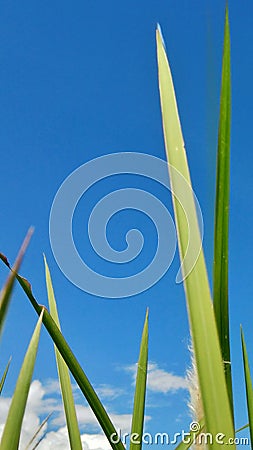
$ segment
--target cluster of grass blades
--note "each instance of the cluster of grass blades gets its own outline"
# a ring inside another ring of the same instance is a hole
[[[213,283],[213,302],[210,291],[203,251],[201,250],[194,267],[189,267],[191,260],[188,243],[190,238],[197,248],[201,248],[200,235],[191,182],[184,145],[171,73],[160,29],[157,29],[157,52],[159,85],[165,145],[169,167],[176,169],[169,172],[173,195],[173,203],[182,268],[182,275],[189,274],[183,278],[192,340],[194,373],[199,390],[199,397],[201,417],[196,417],[200,425],[197,432],[191,432],[189,442],[182,442],[178,445],[177,450],[185,450],[191,447],[199,433],[203,430],[213,438],[205,448],[219,449],[221,444],[214,438],[222,433],[224,437],[224,443],[229,443],[230,448],[236,448],[235,439],[234,415],[229,336],[228,283],[228,229],[229,207],[229,162],[231,106],[230,65],[230,44],[228,10],[226,10],[220,105],[220,111],[217,162],[217,170]],[[45,273],[48,297],[49,309],[39,304],[33,295],[29,282],[18,274],[21,263],[32,233],[30,230],[22,246],[16,261],[12,269],[5,255],[0,254],[1,261],[10,269],[10,274],[0,296],[0,334],[2,332],[15,280],[19,283],[38,316],[38,321],[34,331],[20,371],[0,444],[0,450],[18,450],[22,424],[36,357],[42,322],[53,340],[71,450],[82,450],[82,445],[70,379],[70,372],[86,398],[113,450],[124,450],[125,447],[118,437],[116,429],[87,377],[61,332],[59,319],[50,272],[45,257]],[[147,310],[142,336],[137,371],[131,433],[130,450],[138,450],[142,448],[148,356],[148,312]],[[241,329],[242,348],[251,446],[253,443],[253,391],[245,340]],[[184,187],[191,221],[191,236],[189,236],[188,218],[178,199],[180,188],[175,173],[179,173],[185,178],[188,189]],[[36,438],[43,424],[28,444],[27,449],[35,449],[39,444]],[[10,364],[9,362],[0,380],[0,394],[1,394]],[[204,448],[199,443],[197,448]]]

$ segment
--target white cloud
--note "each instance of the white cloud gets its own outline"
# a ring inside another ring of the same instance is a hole
[[[151,391],[159,393],[163,393],[166,394],[170,392],[173,393],[180,389],[187,389],[188,387],[187,381],[185,377],[174,375],[173,373],[165,371],[164,369],[160,369],[156,363],[149,363],[148,367],[147,384],[147,388]],[[126,370],[132,373],[135,381],[135,377],[136,379],[137,364],[136,364],[126,367]]]
[[[96,392],[100,398],[107,398],[111,400],[112,400],[122,395],[125,392],[121,389],[117,388],[104,384],[100,384],[95,390],[96,390]]]

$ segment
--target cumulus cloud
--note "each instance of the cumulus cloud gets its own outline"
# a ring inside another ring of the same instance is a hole
[[[188,387],[187,381],[185,377],[179,376],[160,368],[156,363],[149,363],[148,368],[147,383],[147,387],[150,391],[167,394],[168,393],[174,393],[180,389],[187,389]],[[126,367],[126,370],[132,373],[133,379],[135,380],[137,368],[137,364]]]

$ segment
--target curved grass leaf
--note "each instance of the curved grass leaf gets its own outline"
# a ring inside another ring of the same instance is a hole
[[[39,304],[33,295],[32,292],[30,283],[24,278],[17,274],[14,274],[36,312],[39,316],[44,310],[43,317],[43,323],[64,360],[93,411],[113,450],[125,450],[124,445],[118,437],[118,434],[107,413],[75,356],[71,350],[64,337],[53,319],[45,307]]]
[[[78,425],[76,413],[71,384],[69,371],[67,366],[61,355],[55,346],[54,346],[59,377],[63,401],[67,425],[68,432],[69,436],[70,446],[72,450],[82,450],[82,446],[79,428]],[[44,257],[47,291],[50,310],[51,315],[60,330],[60,325],[54,293],[51,277],[47,262],[45,256]]]
[[[250,369],[248,360],[248,356],[247,352],[246,345],[242,328],[241,329],[241,339],[242,345],[243,359],[244,367],[245,385],[246,389],[247,405],[248,410],[249,426],[250,432],[251,446],[253,449],[253,393],[252,382],[250,373]]]
[[[173,203],[183,275],[189,274],[184,280],[184,284],[188,309],[189,319],[196,362],[199,382],[203,405],[206,430],[214,436],[218,433],[224,433],[227,439],[234,437],[234,431],[221,354],[217,330],[204,257],[202,248],[194,267],[188,267],[189,261],[185,256],[187,252],[189,238],[197,247],[201,246],[199,229],[194,200],[191,188],[191,183],[175,95],[172,78],[161,34],[157,29],[157,43],[158,65],[160,95],[165,143],[169,167],[170,181],[173,194]],[[182,207],[177,198],[178,191],[182,190],[182,183],[175,177],[175,173],[172,167],[183,176],[190,187],[184,192],[188,209],[188,216],[187,218]],[[221,447],[215,442],[211,448],[215,449]],[[189,231],[189,221],[191,225]],[[236,448],[233,444],[231,448]]]
[[[0,337],[1,335],[3,326],[8,309],[15,280],[15,275],[18,271],[22,262],[25,253],[31,238],[33,232],[33,228],[30,228],[28,231],[26,236],[22,244],[15,262],[11,273],[10,273],[4,286],[0,293]],[[0,252],[0,259],[10,268],[9,262],[5,256]]]
[[[225,374],[231,409],[233,414],[233,405],[232,384],[230,354],[229,329],[228,281],[228,252],[229,230],[229,200],[230,178],[230,139],[231,117],[231,80],[230,57],[230,35],[228,13],[228,9],[226,8],[224,39],[220,104],[220,112],[218,141],[217,164],[216,189],[215,222],[214,249],[213,280],[213,302],[222,355],[224,363]]]
[[[131,431],[130,450],[141,450],[142,446],[143,425],[144,421],[145,400],[146,390],[147,371],[148,357],[148,311],[147,309],[145,320],[142,336],[140,351],[137,370],[136,383],[134,402]]]
[[[9,368],[11,362],[11,358],[10,358],[5,369],[1,379],[0,382],[0,395],[1,395],[3,388],[6,378]]]
[[[21,429],[31,381],[36,358],[39,339],[43,313],[42,311],[39,318],[32,337],[27,351],[19,374],[14,393],[9,410],[2,437],[0,446],[1,450],[17,450],[19,444]]]

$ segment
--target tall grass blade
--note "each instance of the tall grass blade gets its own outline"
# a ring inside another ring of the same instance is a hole
[[[8,309],[14,285],[15,279],[15,275],[18,271],[31,238],[33,231],[31,227],[28,231],[26,236],[22,244],[15,262],[11,273],[10,273],[4,286],[0,293],[0,337],[2,332],[3,326]],[[9,262],[5,256],[0,252],[0,259],[10,268]]]
[[[220,99],[220,112],[218,141],[217,164],[216,189],[215,222],[214,249],[213,280],[213,295],[214,309],[219,337],[222,355],[224,363],[225,374],[231,409],[233,414],[233,405],[232,384],[230,354],[229,324],[228,285],[228,252],[229,230],[229,201],[230,179],[230,140],[231,118],[231,80],[230,57],[230,33],[229,26],[228,9],[226,8],[222,70],[221,92]]]
[[[226,384],[221,353],[205,263],[202,248],[194,266],[189,267],[189,260],[192,264],[191,258],[186,258],[188,247],[188,242],[191,241],[191,245],[201,247],[199,228],[198,223],[185,149],[177,107],[172,78],[161,34],[158,28],[157,33],[157,42],[159,85],[165,143],[168,161],[171,186],[173,194],[173,203],[184,283],[193,345],[196,361],[199,384],[202,398],[206,430],[214,436],[218,433],[224,433],[227,439],[234,437],[233,424]],[[182,197],[182,189],[184,189],[183,195],[187,206],[187,217],[177,197]],[[183,186],[178,173],[188,182],[188,190]],[[215,449],[221,446],[215,443],[211,447]],[[233,444],[230,448],[236,448]],[[185,273],[190,275],[184,277]]]
[[[139,357],[137,370],[136,383],[134,402],[131,431],[130,450],[141,450],[142,446],[142,441],[144,418],[145,403],[146,387],[147,374],[148,354],[148,311],[147,309],[145,320],[142,336]]]
[[[250,432],[251,446],[253,449],[253,392],[252,381],[250,373],[250,369],[248,360],[248,356],[247,352],[246,345],[242,328],[241,329],[241,338],[242,346],[243,358],[244,368],[245,384],[246,388],[247,406],[248,410],[249,426]]]
[[[82,446],[80,434],[77,419],[75,406],[73,396],[69,371],[67,366],[56,346],[54,346],[58,371],[64,407],[66,419],[69,438],[71,450],[82,450]],[[60,331],[60,325],[55,297],[52,283],[51,276],[47,262],[45,256],[44,258],[47,290],[48,296],[49,306],[51,315]]]
[[[0,395],[1,395],[3,388],[7,375],[11,361],[11,358],[10,358],[5,369],[1,379],[0,382]]]
[[[45,307],[39,304],[33,295],[32,292],[30,283],[24,278],[17,274],[15,275],[19,283],[29,300],[38,315],[39,315],[43,309],[43,323],[56,346],[85,397],[94,413],[113,450],[125,450],[125,447],[118,437],[118,434],[107,413],[84,372],[57,325]]]
[[[28,396],[31,381],[36,358],[39,339],[42,320],[43,312],[42,310],[32,337],[27,351],[19,374],[14,393],[8,414],[3,433],[0,446],[1,450],[17,450],[18,448],[20,437],[22,423]]]

